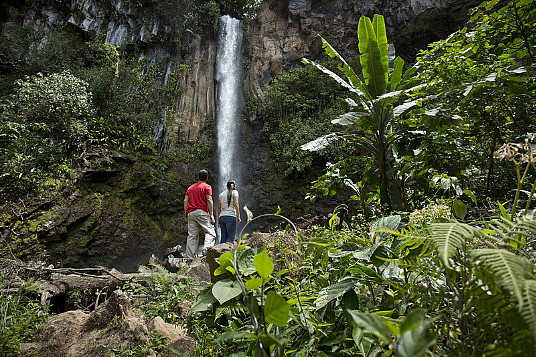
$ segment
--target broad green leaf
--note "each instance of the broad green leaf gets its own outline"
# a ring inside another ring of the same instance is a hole
[[[422,324],[425,320],[425,310],[423,309],[415,309],[408,314],[403,322],[400,327],[400,333],[402,334],[408,331],[416,328]]]
[[[385,93],[387,87],[388,69],[388,53],[387,42],[384,38],[385,34],[385,26],[383,20],[383,16],[379,15],[374,17],[374,22],[379,32],[379,37],[376,32],[370,19],[365,16],[361,16],[358,26],[358,38],[359,42],[358,46],[361,54],[360,61],[362,68],[362,73],[366,86],[371,97],[370,99],[377,97]]]
[[[212,308],[213,304],[218,301],[217,300],[213,295],[211,290],[207,289],[205,289],[200,292],[197,296],[193,304],[192,305],[192,311],[197,312],[212,310]]]
[[[453,207],[452,207],[457,218],[458,217],[460,219],[464,219],[467,213],[467,205],[462,201],[458,199],[455,199],[453,203]]]
[[[258,278],[253,278],[246,280],[245,284],[246,290],[250,291],[259,288],[263,283],[263,278],[260,278],[256,277]]]
[[[234,254],[231,252],[227,252],[220,255],[221,256],[215,259],[220,265],[219,267],[215,269],[214,274],[215,276],[223,274],[230,272],[230,273],[235,274],[235,270],[233,266]]]
[[[289,318],[290,305],[278,294],[272,290],[270,290],[267,295],[266,304],[265,303],[264,313],[266,322],[271,323],[277,326],[282,327],[286,326],[288,322]]]
[[[386,70],[388,67],[388,62],[389,44],[388,44],[384,18],[382,15],[375,14],[373,17],[372,23],[377,41],[379,49],[382,65]],[[388,72],[385,70],[385,81],[387,81]]]
[[[394,61],[394,67],[390,77],[390,90],[393,91],[397,88],[398,84],[401,82],[404,64],[405,63],[403,59],[399,57],[396,57]]]
[[[358,120],[363,117],[370,116],[370,113],[366,112],[348,112],[346,113],[341,115],[331,121],[333,124],[337,124],[345,126],[350,125],[352,125],[358,123]]]
[[[269,277],[271,275],[274,270],[274,265],[266,250],[264,250],[256,256],[255,255],[254,261],[254,265],[256,269],[258,274],[263,278],[265,279]]]
[[[349,290],[356,286],[360,281],[359,279],[351,277],[347,277],[334,284],[321,289],[315,302],[316,308],[319,309],[323,307],[333,300],[345,294]]]
[[[228,279],[227,279],[216,282],[212,288],[212,292],[213,296],[217,299],[220,304],[222,304],[232,299],[237,296],[238,296],[242,293],[242,289],[240,287],[238,282]]]
[[[378,274],[372,269],[368,267],[363,265],[358,265],[360,266],[354,266],[350,268],[348,268],[348,272],[353,274],[355,275],[359,275],[366,276],[372,278],[377,278]],[[375,247],[374,250],[376,249]],[[355,257],[355,252],[354,255]],[[368,259],[371,257],[367,258]]]
[[[419,104],[419,100],[415,100],[413,101],[407,102],[397,106],[393,109],[393,117],[396,118],[398,117],[408,110]]]
[[[346,292],[342,297],[341,302],[345,309],[354,310],[358,309],[359,307],[359,297],[356,293],[355,290],[351,289]]]
[[[376,315],[369,313],[362,312],[355,310],[347,310],[347,311],[355,323],[359,327],[366,333],[370,333],[378,337],[382,343],[387,344],[391,342],[392,338],[392,334],[390,329],[384,322],[382,318]]]
[[[324,73],[328,75],[334,80],[338,83],[344,88],[354,93],[361,97],[364,97],[365,95],[358,87],[354,87],[351,83],[349,83],[339,76],[332,71],[328,69],[321,65],[307,59],[303,58],[302,60],[304,63],[312,65],[317,68]]]
[[[407,331],[399,336],[396,344],[397,356],[404,357],[419,357],[424,356],[429,347],[433,345],[435,341],[434,337],[429,333],[428,329],[428,325],[429,324],[425,323],[413,329]]]
[[[242,331],[227,331],[213,341],[216,342],[220,342],[228,340],[236,340],[249,339],[253,339],[256,337],[254,333]]]
[[[322,46],[324,50],[329,56],[333,58],[337,58],[341,63],[339,68],[350,82],[353,88],[356,89],[362,87],[361,81],[354,71],[353,69],[339,53],[322,37],[320,36],[322,42]]]
[[[383,217],[373,222],[370,227],[370,231],[374,238],[375,238],[375,242],[380,242],[390,235],[388,232],[376,232],[379,228],[384,227],[388,229],[393,231],[397,230],[400,224],[401,220],[401,215],[390,215],[392,216]]]
[[[324,135],[314,140],[300,146],[301,149],[307,151],[316,152],[314,151],[319,151],[325,148],[333,142],[339,140],[340,136],[338,133],[331,133]]]
[[[470,197],[472,201],[472,202],[476,204],[477,202],[477,200],[475,195],[471,190],[465,189],[467,190],[463,190],[463,194],[464,193]]]
[[[247,247],[237,253],[237,267],[240,272],[245,276],[250,275],[256,271],[253,261],[256,253],[254,249]]]
[[[281,338],[280,336],[276,336],[269,334],[261,334],[263,333],[259,334],[259,338],[262,342],[264,346],[269,347],[276,346],[280,348],[284,346],[288,340],[287,338]]]

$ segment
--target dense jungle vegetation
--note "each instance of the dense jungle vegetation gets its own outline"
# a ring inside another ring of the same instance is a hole
[[[468,26],[420,52],[415,63],[404,63],[389,45],[382,16],[360,18],[357,34],[361,56],[355,61],[343,58],[323,39],[324,50],[334,61],[320,64],[304,58],[304,65],[275,79],[257,113],[265,122],[265,132],[286,175],[301,174],[317,161],[328,162],[324,174],[310,183],[310,201],[325,196],[346,200],[335,211],[327,225],[298,228],[280,210],[270,215],[286,225],[262,249],[249,247],[245,238],[235,250],[222,254],[215,275],[226,277],[195,294],[185,289],[183,277],[156,269],[152,286],[126,285],[125,292],[159,297],[137,302],[148,317],[161,316],[169,322],[185,324],[197,343],[196,356],[529,356],[536,347],[536,223],[532,201],[536,192],[535,109],[536,3],[530,0],[484,1],[473,13]],[[73,34],[63,33],[46,49],[59,60],[15,62],[2,53],[3,97],[0,116],[1,196],[10,201],[36,188],[53,187],[73,173],[73,159],[89,148],[113,146],[147,156],[164,150],[153,142],[151,120],[160,111],[172,86],[153,85],[161,75],[155,65],[142,76],[130,69],[143,64],[99,39],[76,46],[65,44]],[[36,292],[32,281],[24,281],[16,292],[2,290],[0,298],[0,347],[8,353],[16,353],[19,342],[27,341],[50,312],[35,300]],[[163,347],[156,337],[152,344],[127,351],[113,351],[117,356],[144,356]],[[190,144],[184,152],[173,153],[183,160],[195,160],[211,150]],[[175,311],[178,301],[195,299],[190,317],[182,318]],[[132,97],[131,88],[139,88],[138,95]],[[248,221],[263,219],[248,214]],[[146,101],[149,96],[163,101]]]

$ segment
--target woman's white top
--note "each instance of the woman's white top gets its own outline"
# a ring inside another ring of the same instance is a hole
[[[227,196],[228,190],[226,190],[219,194],[219,204],[221,208],[221,214],[218,216],[231,216],[236,217],[236,214],[234,206],[234,197],[238,198],[239,194],[237,190],[232,190],[232,195],[230,203],[230,205],[227,204],[228,200]]]

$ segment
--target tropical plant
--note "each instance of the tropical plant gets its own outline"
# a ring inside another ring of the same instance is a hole
[[[383,15],[375,15],[372,21],[366,16],[361,16],[358,27],[358,34],[361,70],[360,76],[322,37],[323,48],[328,55],[340,61],[339,68],[346,80],[334,72],[315,62],[305,59],[305,63],[313,65],[328,75],[349,91],[356,99],[350,98],[346,100],[352,111],[346,113],[331,121],[337,124],[349,126],[356,132],[350,134],[342,135],[338,133],[330,133],[302,146],[304,150],[316,151],[324,148],[332,142],[341,138],[348,140],[352,144],[365,150],[374,160],[379,178],[380,196],[381,204],[389,210],[394,209],[404,209],[404,204],[401,194],[401,186],[397,180],[396,169],[394,165],[394,160],[396,153],[394,149],[398,135],[395,123],[396,118],[406,110],[418,103],[410,102],[399,106],[395,106],[406,90],[399,89],[412,72],[403,73],[404,61],[399,57],[395,57],[393,45],[388,45]]]
[[[275,77],[265,92],[263,101],[258,112],[263,121],[263,132],[269,140],[273,154],[277,159],[274,164],[288,176],[306,171],[312,167],[316,155],[299,149],[304,140],[311,140],[328,131],[333,130],[333,124],[326,122],[324,118],[338,115],[343,112],[339,97],[344,93],[334,80],[328,80],[318,71],[312,67],[296,68]],[[338,151],[336,147],[331,150],[323,152],[321,158],[327,160],[338,160]]]
[[[0,354],[4,356],[15,356],[20,354],[20,344],[30,342],[38,328],[49,316],[48,307],[41,304],[36,296],[39,296],[39,292],[36,286],[31,280],[23,281],[12,271],[8,273],[5,272],[6,267],[2,265],[2,275],[0,275]],[[19,285],[17,289],[13,287]]]
[[[533,334],[534,314],[531,310],[536,298],[531,289],[536,275],[533,265],[528,258],[534,254],[534,246],[528,243],[535,233],[536,221],[531,219],[522,219],[514,223],[509,220],[482,222],[477,226],[457,222],[433,223],[426,227],[412,226],[397,232],[389,231],[402,239],[401,254],[397,260],[397,265],[406,267],[404,289],[404,294],[409,301],[416,302],[437,320],[434,324],[439,342],[434,350],[440,355],[470,355],[476,353],[504,356],[527,354],[536,342]]]
[[[7,200],[36,189],[48,177],[55,175],[66,175],[70,172],[67,167],[71,156],[82,151],[85,146],[85,142],[90,136],[87,128],[94,112],[91,95],[87,83],[69,72],[62,72],[49,75],[38,74],[17,82],[17,89],[15,93],[4,100],[0,109],[0,134],[3,138],[0,150],[0,166],[2,170],[0,195]]]
[[[416,160],[429,170],[458,177],[465,188],[469,187],[480,197],[485,195],[503,198],[510,188],[508,181],[500,178],[513,176],[506,165],[493,161],[493,154],[502,143],[515,141],[528,132],[534,132],[534,105],[535,101],[534,62],[534,49],[536,37],[530,27],[536,17],[536,8],[533,1],[519,0],[504,2],[494,0],[484,2],[475,9],[469,25],[445,39],[432,44],[417,57],[415,77],[423,84],[411,96],[410,100],[422,101],[422,108],[412,108],[411,115],[403,121],[417,135],[413,140],[412,160]]]

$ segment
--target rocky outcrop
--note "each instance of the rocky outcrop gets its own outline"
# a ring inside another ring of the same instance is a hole
[[[57,267],[82,267],[97,266],[114,267],[124,272],[132,272],[153,253],[162,256],[167,248],[184,243],[187,235],[186,224],[181,213],[184,183],[180,182],[180,173],[174,173],[175,177],[160,173],[139,158],[117,153],[86,154],[77,165],[78,173],[74,182],[70,182],[58,192],[52,192],[47,196],[27,201],[24,212],[19,215],[25,217],[17,223],[17,242],[24,242],[28,250],[32,246],[45,248],[47,261]]]
[[[55,357],[64,356],[94,357],[102,356],[144,345],[149,341],[150,333],[157,333],[169,339],[168,347],[173,347],[174,353],[170,348],[159,351],[152,351],[152,355],[167,356],[181,357],[195,351],[195,341],[186,335],[181,327],[164,322],[159,316],[149,323],[143,314],[132,309],[130,301],[120,290],[115,290],[108,300],[91,313],[86,313],[79,310],[66,312],[50,318],[39,330],[35,342],[23,345],[24,355],[31,356]]]
[[[265,0],[260,7],[257,18],[249,22],[246,30],[248,42],[246,54],[249,64],[245,78],[246,93],[260,99],[266,87],[275,76],[299,64],[302,57],[315,59],[323,55],[318,33],[327,39],[345,58],[352,60],[358,55],[356,33],[358,20],[361,15],[371,16],[381,13],[385,17],[389,38],[396,46],[398,53],[410,61],[417,51],[433,41],[444,38],[464,24],[467,18],[468,9],[482,2],[482,0],[304,0]],[[136,7],[125,1],[72,0],[61,7],[45,6],[39,11],[30,9],[24,13],[22,24],[33,28],[38,40],[35,45],[45,42],[47,32],[54,28],[73,26],[91,37],[106,31],[106,41],[116,46],[134,44],[142,49],[141,57],[152,63],[171,54],[165,65],[167,69],[161,81],[166,82],[172,69],[174,60],[181,59],[190,68],[177,88],[176,114],[166,118],[163,139],[171,146],[177,143],[179,137],[196,140],[208,117],[214,117],[214,70],[216,46],[213,32],[199,33],[183,32],[172,26],[173,19],[165,18],[165,12],[156,14],[156,7]],[[178,50],[177,43],[184,50]],[[13,8],[7,6],[5,12]]]
[[[353,60],[358,56],[357,47],[357,28],[359,17],[363,15],[371,17],[375,14],[382,14],[385,18],[389,41],[394,43],[398,53],[407,60],[411,61],[419,49],[425,48],[428,43],[444,38],[464,25],[468,17],[468,10],[482,2],[482,0],[350,0],[272,0],[263,3],[257,17],[248,27],[249,41],[248,54],[251,64],[246,77],[246,89],[251,94],[262,98],[262,92],[275,76],[300,64],[301,58],[306,57],[310,59],[324,58],[320,41],[317,35],[322,35],[346,60]]]
[[[212,40],[207,40],[198,35],[193,38],[190,46],[191,50],[188,56],[189,69],[179,84],[179,88],[176,105],[176,116],[169,121],[166,127],[167,135],[167,139],[172,144],[177,140],[179,135],[183,135],[185,139],[194,140],[198,138],[199,133],[208,117],[215,118],[215,100],[214,96],[215,90],[214,72],[215,68],[216,50],[217,44]]]

